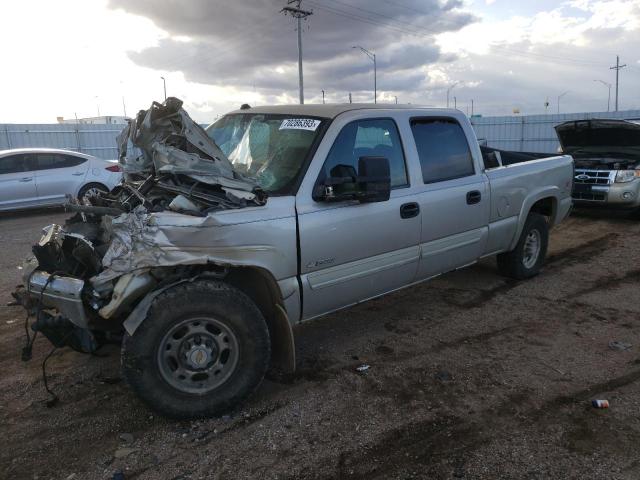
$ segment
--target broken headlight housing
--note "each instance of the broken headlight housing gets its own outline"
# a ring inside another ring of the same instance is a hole
[[[616,172],[615,183],[626,183],[632,181],[636,178],[640,177],[640,170],[620,170]]]

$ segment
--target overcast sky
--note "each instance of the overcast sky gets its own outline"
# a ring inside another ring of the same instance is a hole
[[[376,53],[378,66],[378,101],[407,103],[445,106],[447,89],[458,81],[451,93],[451,103],[467,113],[473,98],[476,112],[485,115],[508,115],[516,109],[523,114],[544,113],[547,99],[549,113],[557,111],[557,99],[562,93],[561,112],[606,111],[608,88],[594,79],[615,84],[614,60],[617,54],[628,67],[621,71],[620,109],[640,108],[640,0],[536,0],[303,0],[302,7],[313,12],[303,25],[305,96],[307,103],[320,102],[323,88],[328,102],[346,102],[351,91],[354,101],[369,102],[373,99],[373,64],[365,55],[351,46],[358,45]],[[182,98],[192,116],[203,124],[245,102],[254,105],[298,102],[296,20],[278,13],[288,0],[22,0],[3,3],[3,24],[0,30],[3,68],[0,77],[0,122],[55,122],[57,116],[122,115],[125,107],[129,116],[163,98],[162,76],[166,77],[168,94]],[[612,109],[616,88],[612,88]]]

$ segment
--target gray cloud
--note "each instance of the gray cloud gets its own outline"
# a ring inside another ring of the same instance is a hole
[[[270,96],[288,92],[294,95],[297,87],[297,44],[294,20],[279,13],[286,0],[257,0],[250,2],[215,2],[207,0],[177,1],[131,0],[110,0],[110,6],[147,17],[174,37],[187,36],[193,40],[185,43],[172,38],[162,40],[158,46],[128,54],[136,64],[164,71],[182,71],[188,80],[215,85],[232,85],[239,88],[256,89]],[[461,0],[401,0],[375,3],[365,0],[305,0],[302,8],[314,10],[314,15],[304,23],[305,87],[318,90],[365,92],[370,90],[372,64],[366,56],[350,47],[357,44],[377,53],[379,89],[392,92],[425,87],[427,80],[417,68],[440,61],[452,61],[455,57],[442,55],[433,35],[448,31],[456,31],[478,19],[462,9]],[[279,73],[278,67],[286,67],[285,73]]]

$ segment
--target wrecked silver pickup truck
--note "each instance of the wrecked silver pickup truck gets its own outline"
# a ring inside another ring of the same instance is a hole
[[[573,161],[567,156],[485,164],[469,121],[460,112],[407,106],[345,105],[311,105],[252,108],[229,113],[204,131],[189,118],[178,99],[170,99],[140,113],[119,138],[125,181],[111,193],[95,195],[88,204],[68,206],[76,213],[64,226],[50,225],[33,250],[35,257],[25,272],[25,284],[14,295],[34,318],[33,329],[45,335],[53,344],[91,353],[107,340],[122,336],[122,365],[125,378],[136,393],[151,406],[165,415],[184,418],[219,414],[241,401],[259,385],[269,366],[289,373],[296,367],[292,325],[401,288],[497,254],[500,272],[520,280],[538,274],[545,259],[549,228],[563,220],[570,210]],[[129,143],[140,149],[142,155],[132,155]]]

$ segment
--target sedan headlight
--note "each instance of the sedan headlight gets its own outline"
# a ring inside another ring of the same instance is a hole
[[[637,177],[640,177],[640,170],[621,170],[617,172],[615,180],[616,183],[624,183],[629,182],[633,180]]]

